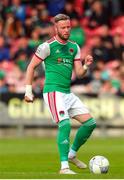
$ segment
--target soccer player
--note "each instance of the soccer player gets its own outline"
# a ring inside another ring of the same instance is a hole
[[[85,168],[88,166],[81,161],[77,159],[76,154],[79,149],[87,140],[96,126],[96,122],[94,118],[90,114],[88,109],[81,101],[77,96],[73,94],[70,89],[71,78],[73,67],[75,71],[77,76],[82,78],[86,73],[89,68],[93,62],[93,56],[87,55],[84,61],[84,65],[82,65],[80,57],[80,49],[78,45],[74,42],[70,41],[69,38],[71,27],[70,19],[67,15],[63,14],[59,14],[54,17],[55,36],[51,39],[45,42],[38,47],[27,69],[26,76],[26,84],[25,101],[29,102],[33,102],[32,84],[33,78],[34,70],[40,63],[44,61],[45,67],[45,82],[43,92],[43,96],[46,103],[47,104],[53,119],[58,126],[57,142],[60,156],[61,165],[60,174],[77,174],[69,168],[69,162],[73,163],[79,168]],[[77,131],[73,144],[72,144],[70,148],[70,139],[69,139],[71,127],[70,118],[77,120],[81,125]]]

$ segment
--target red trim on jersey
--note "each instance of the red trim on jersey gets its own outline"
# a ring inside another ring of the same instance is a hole
[[[56,120],[57,124],[59,121],[57,110],[56,105],[56,92],[53,92],[54,101],[55,113],[57,122]]]
[[[43,59],[38,56],[35,54],[34,54],[39,60],[43,61]]]
[[[74,59],[74,61],[81,61],[81,59]]]
[[[53,37],[50,39],[46,41],[49,43],[50,43],[56,39]]]

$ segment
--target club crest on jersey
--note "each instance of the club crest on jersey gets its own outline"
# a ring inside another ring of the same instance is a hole
[[[62,111],[59,111],[59,114],[62,118],[65,114],[65,113],[62,109]]]
[[[74,53],[74,49],[72,48],[70,48],[69,51],[71,55]]]

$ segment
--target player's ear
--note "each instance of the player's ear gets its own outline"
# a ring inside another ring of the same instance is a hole
[[[57,26],[55,24],[55,33],[57,33]]]
[[[57,23],[54,23],[55,34],[56,32],[57,34]]]

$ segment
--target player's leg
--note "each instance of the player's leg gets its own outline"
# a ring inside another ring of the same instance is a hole
[[[57,140],[58,147],[60,156],[61,164],[61,169],[68,168],[69,168],[68,159],[68,155],[70,143],[70,138],[69,140],[70,132],[71,128],[70,121],[69,119],[65,119],[63,120],[58,123],[58,127]]]
[[[88,139],[92,133],[95,127],[96,127],[96,123],[95,119],[90,116],[90,114],[82,115],[84,114],[80,115],[74,116],[74,119],[79,120],[77,121],[81,122],[81,125],[77,131],[76,135],[74,139],[74,141],[71,147],[70,154],[69,153],[70,157],[77,155],[76,154],[76,153],[79,149]],[[89,116],[89,118],[84,118],[88,116]]]
[[[57,140],[59,152],[60,156],[61,166],[60,174],[75,174],[75,172],[71,171],[69,168],[68,160],[68,156],[70,144],[70,132],[71,128],[70,121],[69,119],[65,119],[61,120],[58,124],[58,131]]]
[[[66,109],[66,106],[64,100],[64,93],[56,92],[52,92],[50,93],[45,93],[44,96],[45,101],[48,106],[54,121],[56,122],[58,126],[57,141],[59,152],[61,164],[61,168],[60,173],[63,174],[75,174],[74,172],[69,169],[68,157],[70,142],[70,134],[71,126],[68,113]]]
[[[70,113],[72,117],[81,123],[81,125],[77,131],[76,135],[74,139],[74,141],[70,149],[69,156],[70,162],[72,159],[72,162],[78,166],[80,168],[86,168],[86,165],[75,158],[76,156],[76,154],[79,149],[88,139],[92,133],[94,129],[96,126],[96,122],[94,118],[93,119],[89,112],[86,106],[82,104],[82,103],[74,94],[73,98],[75,99],[75,103],[73,105]]]

